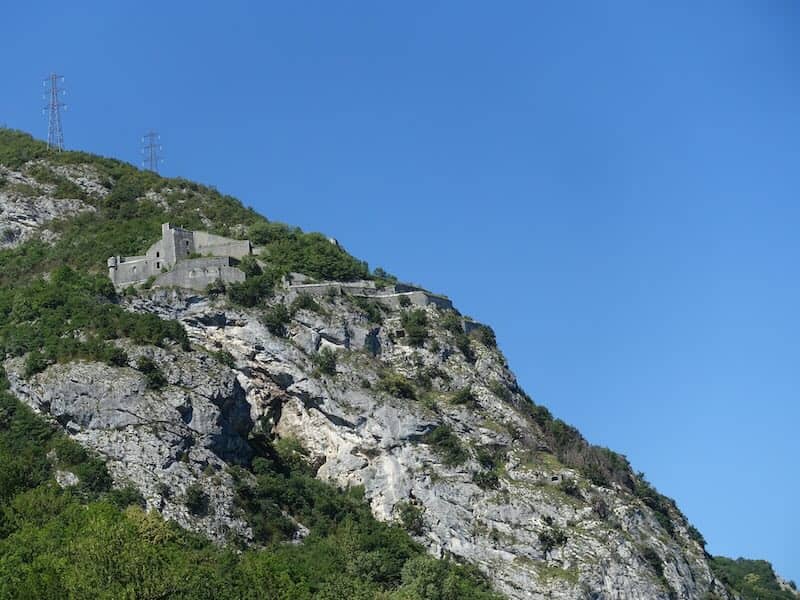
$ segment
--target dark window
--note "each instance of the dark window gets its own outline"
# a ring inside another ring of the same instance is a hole
[[[159,270],[161,267],[161,263],[159,262],[157,262],[156,265]]]
[[[188,248],[189,244],[189,240],[185,240],[185,244]]]
[[[157,258],[160,257],[160,252],[158,251],[157,250],[156,255]]]

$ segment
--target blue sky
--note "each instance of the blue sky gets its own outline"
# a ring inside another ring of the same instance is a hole
[[[213,184],[274,219],[334,235],[354,254],[403,278],[452,296],[463,312],[491,324],[520,381],[536,400],[579,429],[592,441],[624,453],[663,492],[673,497],[707,538],[711,553],[769,559],[785,577],[800,580],[800,521],[797,514],[800,403],[800,287],[798,283],[800,158],[800,5],[795,1],[553,2],[233,2],[15,2],[3,7],[0,123],[45,137],[47,124],[40,112],[41,78],[53,69],[66,76],[69,108],[63,118],[66,146],[139,162],[139,137],[150,127],[162,133],[165,173]]]

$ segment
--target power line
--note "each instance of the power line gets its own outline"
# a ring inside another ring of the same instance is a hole
[[[142,153],[144,157],[142,164],[144,168],[157,173],[159,165],[162,161],[160,152],[164,149],[160,144],[160,137],[157,132],[151,130],[142,137]]]
[[[48,117],[48,135],[47,148],[61,152],[64,148],[63,132],[61,120],[61,110],[62,106],[66,111],[66,104],[61,101],[62,96],[66,93],[63,87],[58,86],[64,82],[64,77],[52,72],[43,82],[45,89],[45,93],[44,98],[49,102],[42,110],[47,111]]]

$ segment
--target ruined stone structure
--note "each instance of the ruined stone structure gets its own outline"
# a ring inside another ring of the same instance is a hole
[[[155,276],[154,287],[178,287],[203,291],[210,283],[219,280],[228,283],[245,281],[245,274],[234,266],[239,259],[252,254],[252,246],[248,240],[236,240],[203,232],[195,232],[164,223],[162,227],[162,238],[147,249],[145,255],[125,257],[113,256],[108,259],[109,276],[116,287],[121,288],[142,283]],[[199,258],[189,258],[198,255],[204,255]]]

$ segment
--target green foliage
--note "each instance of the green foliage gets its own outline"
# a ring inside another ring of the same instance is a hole
[[[582,495],[578,486],[574,479],[570,478],[562,478],[559,484],[559,489],[565,494],[580,500],[582,500]]]
[[[568,540],[567,534],[561,529],[551,525],[548,529],[539,532],[538,537],[539,541],[542,546],[543,550],[547,554],[557,548],[566,544]]]
[[[336,352],[326,347],[321,350],[314,356],[313,361],[315,366],[319,371],[321,373],[329,375],[335,375],[337,362],[336,356]]]
[[[244,272],[246,277],[255,277],[263,274],[263,270],[254,256],[245,256],[239,261],[238,268]]]
[[[18,357],[30,352],[26,360],[26,375],[30,376],[42,370],[52,363],[78,359],[96,360],[116,365],[126,364],[127,358],[123,352],[108,341],[126,336],[139,344],[163,345],[165,341],[175,341],[185,349],[189,349],[188,335],[178,321],[163,321],[154,315],[128,312],[113,303],[115,295],[108,279],[103,276],[82,275],[66,266],[55,270],[47,280],[37,279],[14,286],[0,286],[0,353]]]
[[[413,384],[405,376],[393,371],[385,370],[380,373],[376,388],[398,398],[413,399],[417,397]]]
[[[291,321],[291,314],[284,304],[277,304],[268,308],[265,312],[262,318],[263,323],[272,334],[283,338],[287,334],[286,325]]]
[[[470,342],[470,338],[464,333],[462,332],[457,334],[454,341],[456,348],[460,350],[467,362],[471,364],[475,362],[477,358]]]
[[[466,387],[453,394],[451,397],[451,403],[458,405],[464,405],[473,408],[477,405],[477,399],[472,391],[471,387]]]
[[[185,494],[184,503],[191,514],[198,516],[205,516],[209,511],[209,498],[203,489],[199,484],[195,483],[188,487]]]
[[[424,532],[424,520],[423,516],[424,510],[421,506],[407,501],[398,503],[395,507],[400,521],[405,530],[414,535],[421,536]]]
[[[145,375],[147,382],[147,388],[157,390],[166,386],[168,382],[158,366],[150,357],[142,356],[137,361],[137,369]]]
[[[410,307],[412,303],[409,297],[404,295],[399,297],[399,305],[401,308],[405,308]]]
[[[321,280],[348,281],[367,278],[370,274],[366,263],[355,259],[323,235],[318,233],[305,233],[297,228],[291,228],[285,225],[264,220],[253,225],[248,231],[248,236],[252,243],[264,247],[262,257],[284,273],[299,272]]]
[[[467,453],[459,438],[453,431],[449,425],[443,424],[438,426],[424,436],[423,441],[431,446],[441,457],[444,463],[451,466],[457,465],[463,463],[468,457]]]
[[[247,278],[244,282],[227,284],[227,286],[223,286],[230,300],[235,304],[247,307],[253,307],[259,304],[265,299],[269,298],[273,295],[274,285],[274,277],[270,274],[263,274]]]
[[[133,506],[143,509],[147,506],[144,498],[139,490],[132,486],[127,486],[122,488],[110,490],[106,497],[108,501],[121,510]]]
[[[469,337],[490,348],[496,348],[497,345],[495,333],[491,327],[484,325],[479,325],[470,332]]]
[[[447,331],[456,335],[462,334],[464,333],[463,320],[461,316],[454,310],[446,310],[440,322],[441,326]]]
[[[211,356],[215,358],[218,362],[230,368],[235,368],[236,362],[234,356],[229,352],[223,349],[211,352],[210,351]]]
[[[750,560],[739,558],[735,560],[724,557],[713,557],[710,562],[714,575],[741,596],[742,600],[795,600],[796,596],[792,592],[782,589],[779,584],[771,564],[763,560]]]
[[[428,319],[424,310],[420,309],[414,309],[403,313],[401,317],[401,324],[404,329],[406,334],[406,338],[411,346],[422,346],[428,336]]]
[[[360,296],[353,296],[352,300],[356,307],[365,313],[370,322],[378,324],[382,324],[383,320],[382,305],[376,301]]]
[[[306,293],[300,293],[292,302],[290,308],[291,313],[294,314],[301,310],[306,310],[317,313],[323,313],[322,309],[320,306],[312,296]]]

